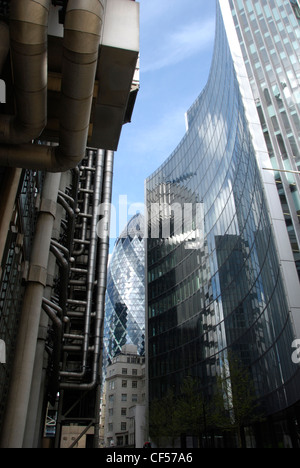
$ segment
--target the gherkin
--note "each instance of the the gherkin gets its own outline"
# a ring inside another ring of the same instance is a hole
[[[104,367],[108,364],[114,356],[121,352],[122,346],[126,344],[132,344],[136,345],[140,355],[144,355],[145,349],[145,259],[144,236],[144,218],[142,214],[136,214],[129,222],[116,241],[108,270],[105,317],[104,342]]]

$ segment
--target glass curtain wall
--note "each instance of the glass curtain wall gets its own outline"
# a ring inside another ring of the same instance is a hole
[[[170,157],[146,181],[148,220],[147,256],[149,367],[149,401],[162,398],[170,387],[178,394],[184,377],[191,376],[197,380],[204,395],[210,395],[220,370],[227,363],[229,350],[233,351],[250,370],[257,394],[268,413],[279,411],[299,399],[295,378],[297,370],[291,359],[291,345],[294,335],[268,210],[241,94],[220,10],[217,6],[216,40],[211,72],[206,87],[187,113],[188,131]]]

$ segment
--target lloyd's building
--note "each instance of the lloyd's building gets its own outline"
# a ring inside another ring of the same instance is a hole
[[[218,0],[217,5],[216,40],[210,75],[206,87],[187,113],[187,131],[175,151],[146,181],[148,217],[147,264],[149,403],[158,400],[171,388],[178,396],[183,378],[190,375],[196,380],[201,394],[206,398],[212,395],[217,378],[232,352],[250,372],[257,398],[265,418],[255,433],[257,446],[284,445],[298,447],[297,429],[300,422],[300,367],[295,346],[300,336],[300,290],[297,269],[299,258],[299,133],[300,35],[298,2],[287,0],[254,1]]]
[[[130,123],[139,86],[138,69],[139,39],[139,2],[128,0],[0,0],[0,444],[1,448],[48,448],[99,447],[102,345],[109,242],[109,205],[111,200],[114,158],[124,123]]]

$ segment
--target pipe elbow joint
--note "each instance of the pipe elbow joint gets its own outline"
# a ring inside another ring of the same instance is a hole
[[[46,121],[39,122],[33,125],[32,124],[28,125],[22,123],[16,116],[12,116],[2,115],[0,119],[0,143],[4,144],[8,144],[17,145],[26,144],[31,142],[39,137],[43,131],[46,125]]]
[[[62,150],[59,145],[58,147],[55,147],[54,152],[54,156],[53,161],[50,168],[49,169],[50,172],[65,172],[69,170],[75,169],[80,163],[85,156],[85,152],[78,154],[72,154],[62,151]]]

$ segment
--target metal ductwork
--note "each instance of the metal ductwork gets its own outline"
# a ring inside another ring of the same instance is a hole
[[[37,171],[46,171],[30,261],[23,277],[27,282],[22,302],[20,328],[0,444],[4,447],[25,447],[34,445],[40,437],[40,421],[46,400],[56,404],[57,393],[60,394],[55,445],[59,444],[60,427],[71,421],[86,422],[88,428],[95,425],[95,446],[97,446],[104,311],[109,238],[109,216],[99,211],[99,206],[109,214],[111,200],[114,152],[117,148],[123,124],[129,122],[139,84],[137,65],[139,49],[139,4],[130,0],[9,0],[0,21],[0,84],[6,87],[6,101],[0,103],[0,168],[4,165],[7,180],[4,190],[11,179],[14,183],[4,212],[3,233],[8,229],[22,168]],[[45,349],[49,356],[47,370],[43,358]],[[31,209],[36,212],[38,197]],[[60,15],[62,5],[64,15]]]
[[[86,390],[87,391],[92,389],[96,386],[99,373],[99,366],[102,361],[101,357],[102,347],[106,284],[107,284],[107,266],[109,250],[110,208],[112,193],[112,188],[114,157],[114,153],[110,151],[106,152],[102,150],[98,152],[95,171],[93,210],[91,234],[89,249],[89,261],[86,286],[87,292],[84,332],[81,336],[83,340],[81,372],[77,372],[63,371],[59,373],[62,379],[60,385],[60,389]],[[91,330],[91,322],[93,302],[93,296],[96,296],[96,312],[93,330]],[[105,222],[101,222],[99,226],[97,220],[99,214],[103,216],[106,211]],[[90,381],[86,382],[87,371],[89,366],[91,366],[91,372]],[[93,352],[93,363],[88,365],[88,355]],[[94,339],[93,349],[89,348],[91,337]],[[99,213],[99,206],[101,206],[103,213]],[[97,286],[95,295],[95,280]],[[96,275],[96,267],[98,264],[98,270]]]
[[[11,7],[10,32],[11,49],[16,97],[16,117],[1,116],[0,127],[0,166],[17,167],[54,172],[62,172],[75,167],[84,157],[86,148],[97,64],[104,9],[101,0],[68,0],[64,29],[60,110],[59,145],[55,147],[31,144],[32,139],[37,139],[46,125],[47,111],[46,101],[47,91],[47,26],[50,0],[12,0]]]
[[[17,144],[26,143],[38,137],[46,126],[47,110],[47,30],[50,1],[46,0],[33,1],[29,0],[12,0],[11,5],[10,24],[9,28],[10,34],[10,46],[15,86],[15,94],[16,116],[10,116],[2,115],[0,121],[0,143]]]

